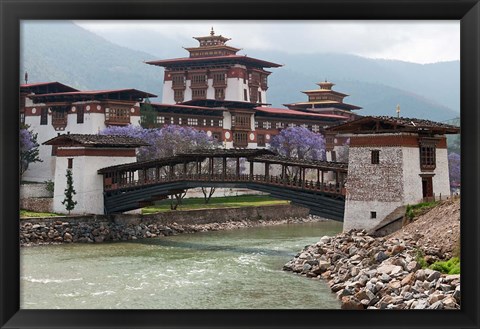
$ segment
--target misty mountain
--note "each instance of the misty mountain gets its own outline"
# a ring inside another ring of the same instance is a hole
[[[157,94],[161,88],[163,81],[163,70],[142,62],[152,58],[152,55],[142,52],[115,45],[98,36],[79,27],[71,22],[61,21],[49,21],[44,23],[23,24],[21,30],[21,61],[20,80],[24,81],[23,75],[26,70],[29,76],[29,82],[58,81],[79,89],[97,90],[123,88],[133,88]]]
[[[458,116],[459,106],[459,61],[423,65],[389,60],[369,59],[351,55],[337,54],[303,55],[261,51],[251,52],[247,55],[283,64],[283,68],[273,69],[269,79],[268,102],[278,107],[285,103],[304,101],[308,98],[300,91],[317,88],[315,83],[325,79],[336,83],[335,90],[351,95],[344,101],[363,107],[357,113],[364,115],[395,115],[396,104],[400,104],[402,116],[412,116],[442,121]],[[161,58],[157,56],[117,45],[70,22],[56,22],[51,21],[43,23],[22,24],[21,63],[21,82],[26,69],[29,75],[29,82],[58,81],[80,89],[134,88],[156,94],[161,97],[163,77],[163,69],[142,62]],[[167,40],[162,40],[158,38],[150,42],[169,44]]]

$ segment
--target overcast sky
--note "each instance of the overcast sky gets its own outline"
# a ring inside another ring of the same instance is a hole
[[[243,49],[240,53],[244,54],[251,50],[268,50],[292,53],[347,53],[372,58],[394,59],[418,63],[430,63],[460,59],[460,21],[286,21],[87,21],[75,21],[75,23],[113,42],[130,48],[147,52],[159,56],[172,55],[185,56],[189,54],[180,47],[191,47],[199,44],[191,37],[208,35],[210,28],[214,27],[215,33],[231,38],[228,44]]]

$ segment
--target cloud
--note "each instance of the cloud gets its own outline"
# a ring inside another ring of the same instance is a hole
[[[374,58],[396,59],[420,63],[428,63],[441,61],[456,60],[460,59],[460,21],[207,21],[75,21],[75,23],[115,43],[132,48],[149,52],[155,55],[164,55],[177,54],[182,57],[187,53],[180,47],[191,47],[197,44],[191,37],[207,35],[213,25],[216,33],[232,38],[229,44],[243,49],[243,53],[258,50],[269,50],[288,53],[306,54],[323,53],[345,53]]]

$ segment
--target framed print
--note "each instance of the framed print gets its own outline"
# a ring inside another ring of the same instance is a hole
[[[478,328],[478,222],[479,76],[480,4],[476,1],[339,1],[144,1],[2,1],[1,46],[1,232],[0,323],[2,328],[188,328],[203,327],[236,328],[282,328],[415,327]]]

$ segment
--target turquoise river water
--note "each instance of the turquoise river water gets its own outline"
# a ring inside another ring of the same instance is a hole
[[[335,309],[341,306],[324,281],[312,280],[282,270],[282,266],[306,245],[317,242],[323,235],[333,235],[341,231],[341,222],[327,222],[293,224],[181,235],[116,243],[90,244],[73,244],[27,247],[21,248],[21,308],[28,309],[256,309]]]

